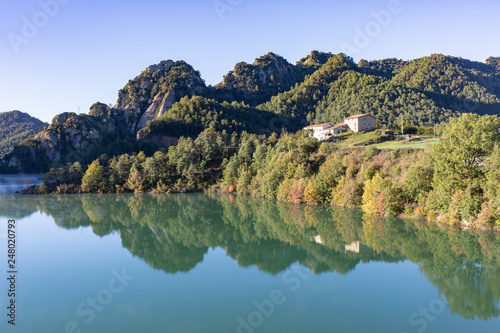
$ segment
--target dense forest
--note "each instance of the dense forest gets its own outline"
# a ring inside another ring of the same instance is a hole
[[[48,128],[17,145],[0,163],[0,172],[7,173],[29,172],[46,172],[52,167],[61,167],[69,163],[78,162],[85,166],[103,153],[113,157],[124,153],[136,154],[141,150],[156,151],[176,143],[181,136],[194,140],[204,129],[211,128],[219,132],[260,134],[294,132],[311,123],[337,123],[347,116],[363,113],[371,113],[383,129],[396,128],[403,118],[408,125],[430,127],[447,123],[449,119],[464,113],[487,114],[500,114],[500,81],[499,58],[490,57],[483,63],[437,54],[410,61],[391,59],[355,62],[345,54],[333,54],[314,51],[295,64],[272,52],[256,59],[252,64],[240,63],[224,77],[221,83],[214,86],[206,85],[198,71],[184,61],[164,61],[148,67],[119,91],[116,104],[112,107],[101,103],[94,104],[87,116],[66,113],[56,116]]]
[[[326,142],[321,143],[304,132],[265,135],[220,131],[208,127],[195,138],[183,137],[166,152],[158,151],[149,156],[143,152],[110,157],[102,155],[86,168],[77,162],[47,172],[45,183],[34,190],[38,193],[96,193],[151,192],[162,193],[195,191],[232,192],[296,203],[329,204],[351,208],[359,207],[368,214],[388,217],[399,216],[446,222],[452,224],[465,223],[481,228],[500,227],[500,119],[496,116],[465,114],[458,118],[452,118],[444,128],[442,136],[438,143],[425,149],[409,149],[379,150],[373,147],[340,148]]]

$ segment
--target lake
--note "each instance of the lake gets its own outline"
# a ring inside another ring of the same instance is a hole
[[[4,222],[0,231],[2,272],[0,332],[122,332],[408,332],[500,332],[500,238],[498,234],[452,228],[408,220],[369,217],[358,211],[330,207],[287,204],[243,196],[197,194],[151,195],[0,196],[0,214]],[[7,324],[7,261],[6,228],[8,219],[16,219],[17,254],[16,327]]]
[[[12,175],[0,174],[0,195],[13,194],[17,192],[27,188],[33,185],[39,185],[43,182],[44,178],[44,174],[30,174]]]

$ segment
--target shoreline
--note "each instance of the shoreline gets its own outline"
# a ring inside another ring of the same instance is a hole
[[[5,195],[7,196],[45,196],[63,196],[94,195],[100,196],[103,195],[129,195],[133,196],[140,195],[171,195],[194,194],[213,194],[221,196],[229,196],[233,195],[246,197],[255,199],[272,200],[277,202],[277,204],[286,204],[307,207],[317,206],[322,207],[328,207],[353,210],[361,212],[371,217],[387,219],[394,218],[405,220],[411,220],[417,223],[424,223],[441,227],[457,227],[464,231],[477,231],[500,234],[500,227],[491,226],[490,228],[482,226],[476,226],[473,222],[461,221],[458,223],[452,224],[442,220],[445,218],[438,218],[445,215],[445,214],[438,215],[437,220],[432,221],[402,214],[398,216],[387,216],[371,215],[363,211],[363,209],[359,207],[344,207],[332,204],[328,204],[318,203],[314,204],[302,203],[295,203],[293,202],[280,200],[276,198],[266,198],[250,195],[217,191],[195,191],[160,193],[152,191],[139,193],[129,192],[101,193],[63,193],[65,194],[51,193],[42,194],[34,193],[27,193],[25,188],[22,193],[18,191],[17,193]],[[32,186],[32,188],[36,188],[36,186]]]

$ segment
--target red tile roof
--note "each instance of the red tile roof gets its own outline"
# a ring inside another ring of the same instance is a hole
[[[333,126],[330,128],[328,129],[336,129],[342,127],[348,127],[348,125],[343,123],[338,123],[340,124],[337,124]]]
[[[359,114],[361,115],[357,115],[351,116],[347,118],[345,118],[345,120],[349,120],[362,117],[367,116],[371,116],[369,117],[375,118],[375,117],[369,114]]]
[[[332,125],[327,123],[323,124],[313,125],[311,125],[303,128],[305,129],[309,129],[321,127],[329,128],[333,126]]]

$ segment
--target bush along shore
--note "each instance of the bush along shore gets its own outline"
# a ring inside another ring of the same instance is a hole
[[[472,228],[500,229],[500,119],[496,116],[464,114],[458,118],[453,118],[445,127],[438,143],[425,149],[407,149],[379,150],[373,147],[343,148],[311,138],[305,132],[274,134],[268,137],[245,133],[228,135],[225,131],[220,132],[208,127],[196,139],[181,138],[176,146],[171,147],[166,151],[158,151],[152,156],[146,156],[143,152],[110,157],[103,155],[85,168],[78,162],[47,172],[44,185],[33,188],[29,191],[38,194],[57,193],[118,193],[133,192],[176,193],[202,191],[243,194],[295,203],[328,204],[352,208],[361,208],[366,214],[390,217],[399,216],[453,224],[462,224]]]

